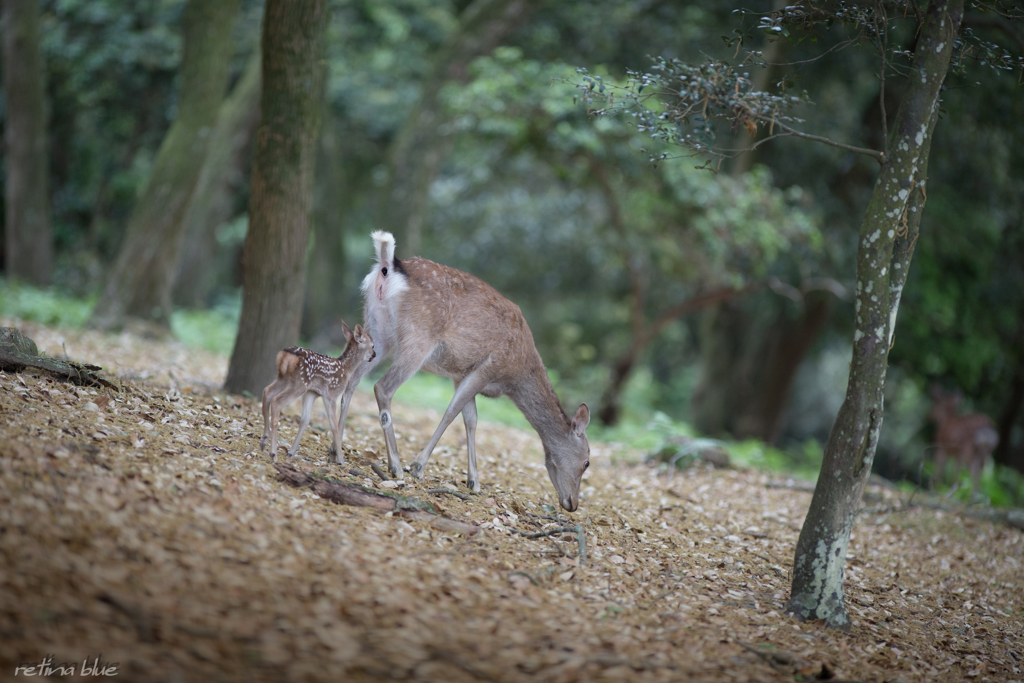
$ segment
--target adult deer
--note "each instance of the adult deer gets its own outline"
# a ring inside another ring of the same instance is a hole
[[[374,387],[391,474],[401,481],[403,476],[391,415],[391,401],[396,390],[420,369],[454,380],[455,393],[432,437],[411,465],[410,473],[419,479],[442,433],[461,411],[467,432],[468,468],[467,484],[474,492],[480,492],[475,445],[477,414],[475,398],[478,393],[491,398],[508,395],[538,433],[543,444],[546,468],[562,507],[571,512],[578,508],[581,477],[589,465],[589,446],[585,431],[590,417],[588,405],[582,403],[571,418],[563,410],[549,380],[526,321],[518,307],[481,280],[470,274],[417,257],[400,260],[395,257],[395,239],[389,232],[372,232],[377,261],[361,285],[365,300],[364,321],[377,342],[377,362],[393,355],[392,366]],[[341,418],[343,423],[356,379],[343,396]],[[365,374],[375,363],[363,364],[359,372]]]
[[[294,442],[287,452],[289,457],[294,457],[303,433],[309,423],[313,403],[318,396],[322,398],[334,440],[329,452],[329,461],[341,463],[344,459],[341,449],[342,426],[335,418],[335,403],[352,381],[358,382],[356,369],[375,358],[373,338],[357,324],[353,331],[342,321],[343,331],[347,341],[345,349],[337,359],[296,346],[286,348],[277,354],[276,361],[278,372],[277,379],[264,389],[262,407],[265,426],[260,443],[261,451],[265,449],[269,436],[272,458],[276,460],[278,423],[282,409],[302,395],[303,401],[299,429]],[[344,417],[339,413],[342,423]]]
[[[958,390],[947,394],[938,387],[933,385],[931,392],[933,404],[929,414],[930,419],[936,424],[936,437],[935,478],[941,482],[943,478],[947,456],[953,455],[957,474],[961,466],[967,466],[971,472],[973,483],[972,491],[977,491],[981,472],[986,460],[995,449],[999,440],[993,421],[986,415],[979,413],[958,415],[963,394]]]

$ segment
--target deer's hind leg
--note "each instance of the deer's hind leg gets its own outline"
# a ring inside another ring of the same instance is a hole
[[[489,382],[483,370],[487,361],[460,381],[455,391],[453,398],[445,412],[442,419],[428,443],[420,453],[412,465],[410,471],[416,478],[422,478],[423,470],[439,440],[446,429],[460,412],[464,412],[466,407]],[[475,480],[475,445],[471,449],[469,480]],[[471,409],[472,417],[476,416],[475,401]],[[475,420],[471,418],[474,430],[475,439]]]

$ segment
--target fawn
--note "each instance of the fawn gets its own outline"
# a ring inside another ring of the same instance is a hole
[[[289,457],[294,457],[303,433],[309,422],[313,403],[318,396],[322,398],[334,440],[329,452],[329,462],[343,463],[344,459],[341,448],[342,427],[335,418],[334,410],[337,399],[361,375],[355,369],[372,361],[376,355],[372,337],[357,324],[353,331],[342,321],[347,344],[338,359],[295,346],[279,351],[276,358],[278,378],[264,389],[262,407],[265,426],[260,442],[261,451],[265,450],[269,435],[272,457],[276,460],[278,423],[282,409],[299,397],[303,398],[302,412],[297,437],[287,453]],[[338,414],[342,422],[345,416]]]
[[[979,413],[957,415],[963,395],[959,390],[949,394],[944,393],[938,386],[932,386],[931,393],[933,404],[928,416],[936,425],[936,443],[935,472],[934,478],[941,482],[943,478],[947,455],[953,455],[957,474],[962,465],[968,466],[972,475],[973,485],[972,491],[977,491],[981,472],[986,460],[995,449],[999,440],[993,421],[986,415]]]
[[[562,507],[571,512],[578,508],[581,477],[589,465],[589,445],[585,433],[590,417],[588,405],[582,403],[570,419],[562,408],[550,382],[528,326],[519,308],[486,283],[467,273],[417,257],[400,260],[395,257],[395,239],[389,232],[372,232],[377,260],[361,286],[365,299],[364,320],[377,342],[377,362],[393,355],[392,365],[374,387],[392,477],[402,481],[403,475],[391,415],[391,402],[395,391],[419,369],[453,379],[456,391],[437,428],[410,468],[411,475],[422,479],[424,467],[442,434],[461,411],[466,428],[468,457],[468,486],[475,492],[480,492],[475,445],[477,417],[475,398],[478,393],[491,398],[508,395],[539,434],[544,448],[546,467]],[[341,417],[343,423],[357,379],[353,381],[342,396]],[[356,374],[366,374],[376,363],[362,364]]]

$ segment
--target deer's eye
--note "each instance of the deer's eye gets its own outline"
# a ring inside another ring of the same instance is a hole
[[[588,469],[590,464],[589,460],[584,463],[584,470]]]
[[[386,277],[388,273],[388,271],[387,267],[383,267],[385,268],[382,268],[382,275]]]

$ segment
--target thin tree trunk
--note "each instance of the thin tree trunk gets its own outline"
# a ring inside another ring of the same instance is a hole
[[[785,610],[800,619],[823,619],[831,628],[850,628],[843,590],[843,571],[850,535],[875,454],[883,413],[883,393],[888,354],[894,339],[896,314],[917,237],[926,196],[924,187],[932,137],[939,110],[940,89],[949,67],[953,41],[963,15],[963,0],[936,0],[930,4],[919,28],[917,47],[902,103],[889,139],[885,159],[861,227],[858,248],[853,351],[847,392],[826,445],[821,473],[796,547],[791,596]]]
[[[444,158],[448,142],[437,132],[443,121],[442,104],[439,99],[440,90],[448,81],[468,81],[468,66],[473,59],[491,53],[525,18],[528,8],[528,0],[475,0],[463,13],[459,26],[440,53],[419,100],[393,144],[389,166],[389,177],[380,207],[378,225],[392,232],[409,254],[419,253],[423,224],[430,187]]]
[[[261,49],[263,58],[259,126],[257,131],[250,188],[249,227],[244,249],[244,280],[241,319],[225,385],[227,392],[259,394],[276,376],[274,357],[280,349],[297,342],[301,319],[312,208],[317,143],[322,113],[325,29],[328,19],[326,0],[268,0],[264,15]]]
[[[49,204],[49,170],[46,125],[45,75],[40,43],[39,0],[2,0],[3,85],[5,93],[5,131],[6,159],[4,269],[7,277],[20,279],[37,286],[47,286],[50,282],[53,258],[52,235]]]
[[[240,0],[189,0],[183,15],[183,52],[178,114],[162,143],[145,189],[130,218],[125,241],[90,320],[90,325],[104,329],[121,327],[127,317],[149,320],[164,328],[169,326],[173,282],[184,233],[184,217],[195,188],[226,86],[231,52],[231,28]]]
[[[244,185],[250,166],[246,166],[247,156],[259,117],[260,56],[258,47],[249,59],[241,76],[229,96],[221,105],[195,190],[184,220],[186,239],[176,276],[173,300],[179,305],[197,307],[208,306],[211,292],[216,284],[218,247],[215,230],[234,216],[238,192]]]

